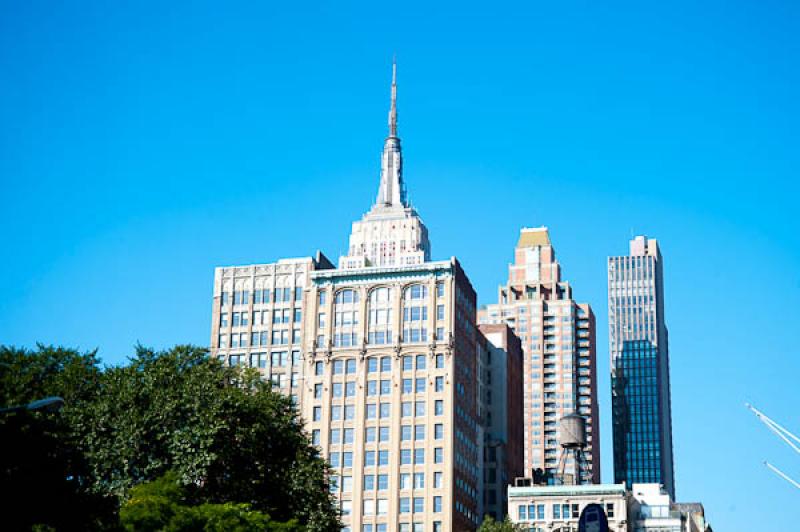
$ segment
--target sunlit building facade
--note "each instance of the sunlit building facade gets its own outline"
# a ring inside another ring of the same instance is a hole
[[[595,318],[590,305],[573,300],[571,284],[561,278],[561,267],[557,261],[547,228],[522,228],[515,252],[515,262],[510,265],[508,282],[498,289],[498,303],[488,305],[479,311],[479,324],[507,323],[520,339],[524,350],[523,443],[526,476],[531,476],[534,468],[552,476],[556,475],[561,451],[559,440],[559,419],[576,412],[585,418],[588,444],[585,451],[588,465],[581,482],[600,483],[600,447],[596,376]],[[568,469],[575,468],[571,457],[567,462]]]
[[[255,366],[281,390],[295,398],[312,441],[331,466],[331,488],[341,508],[345,532],[474,531],[482,519],[484,422],[479,401],[479,348],[481,336],[476,324],[476,294],[456,258],[432,262],[426,226],[407,200],[403,179],[401,143],[397,133],[396,86],[393,78],[389,130],[382,154],[381,175],[376,200],[367,213],[353,225],[347,254],[335,266],[322,255],[262,265],[216,269],[211,353],[228,363]]]
[[[612,418],[614,449],[614,473],[616,482],[624,482],[630,487],[634,483],[655,483],[663,485],[674,501],[675,495],[672,443],[668,340],[664,316],[663,263],[657,240],[639,236],[630,242],[630,255],[608,258],[609,322],[609,339],[611,359],[612,401]]]

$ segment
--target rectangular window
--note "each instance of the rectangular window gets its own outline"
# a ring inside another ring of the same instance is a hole
[[[418,416],[424,416],[425,414],[425,402],[423,401],[417,401],[415,404],[415,415]]]
[[[425,462],[425,450],[420,448],[414,450],[414,463],[417,464],[424,464]]]
[[[416,367],[417,371],[426,369],[426,359],[425,355],[417,355],[416,358]]]
[[[388,512],[388,500],[386,499],[378,499],[377,502],[377,515],[386,515]],[[381,525],[378,525],[379,530]],[[384,526],[384,531],[385,529],[385,524]]]
[[[401,449],[400,454],[400,464],[403,465],[411,465],[412,454],[410,449]]]
[[[411,489],[411,478],[410,474],[406,473],[401,473],[400,476],[400,489]]]
[[[382,418],[386,418],[390,417],[390,410],[391,404],[389,403],[380,403],[380,417]]]
[[[401,405],[401,416],[404,417],[411,417],[412,415],[412,402],[402,402]]]
[[[434,449],[434,463],[438,464],[443,463],[443,448],[439,447],[438,447]]]
[[[444,367],[444,355],[442,354],[437,354],[435,358],[436,364],[436,368],[439,369],[443,369]]]
[[[425,439],[425,425],[416,425],[415,428],[415,436],[414,440],[421,441]]]
[[[412,379],[408,378],[402,380],[402,393],[404,394],[408,393],[412,393],[413,389],[413,383]]]
[[[401,497],[399,500],[399,513],[403,514],[405,513],[409,513],[410,511],[410,498],[406,497]]]
[[[330,432],[330,443],[333,444],[337,444],[341,443],[341,430],[339,429],[331,429]]]
[[[380,466],[384,466],[389,464],[389,451],[387,450],[382,450],[378,451],[378,465]]]
[[[434,496],[433,499],[433,509],[434,513],[438,513],[442,512],[442,497],[440,496]]]
[[[381,359],[381,372],[390,372],[391,370],[391,358],[389,357],[384,357],[382,358]]]
[[[434,472],[434,488],[442,488],[443,484],[443,473],[441,472]]]
[[[376,462],[376,452],[374,451],[366,451],[364,454],[364,466],[367,467],[371,466],[375,466]]]
[[[391,428],[383,426],[379,428],[379,439],[381,442],[385,442],[389,441],[390,429]]]
[[[326,292],[323,290],[318,293],[319,306],[325,305],[326,301]]]
[[[338,452],[332,452],[329,456],[329,461],[330,465],[334,468],[338,468],[340,465],[340,453]]]
[[[378,371],[378,359],[373,357],[367,360],[367,372],[369,373],[373,373]]]
[[[415,389],[416,393],[423,393],[425,390],[425,386],[426,382],[425,378],[417,378],[415,381]]]
[[[434,439],[439,440],[443,439],[444,435],[444,433],[443,424],[435,424],[434,427]]]
[[[343,432],[343,436],[344,444],[351,444],[353,443],[354,435],[354,429],[350,428],[345,428]]]
[[[436,400],[434,404],[435,408],[435,415],[443,415],[443,400]]]
[[[376,431],[375,427],[367,427],[365,430],[365,441],[368,443],[375,442],[376,440]]]
[[[380,383],[380,394],[383,395],[389,395],[391,392],[391,381],[389,380],[381,380]]]
[[[336,420],[341,420],[342,411],[342,407],[340,405],[336,405],[331,407],[331,420],[338,421]]]
[[[401,441],[411,441],[412,429],[411,425],[402,425],[401,428]]]
[[[414,497],[413,499],[413,503],[414,513],[423,513],[424,511],[424,498],[422,497]]]
[[[380,474],[378,475],[377,476],[377,481],[378,489],[379,491],[383,491],[388,490],[389,481],[388,480],[388,475],[386,474]]]
[[[414,489],[424,489],[424,473],[414,473]]]
[[[375,476],[373,475],[364,475],[364,479],[363,483],[364,487],[363,489],[366,491],[371,491],[375,489]]]
[[[366,404],[366,408],[365,413],[366,419],[375,419],[377,414],[377,411],[376,404],[372,403],[368,404]]]

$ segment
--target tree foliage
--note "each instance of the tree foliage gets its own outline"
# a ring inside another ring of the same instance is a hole
[[[523,532],[527,529],[522,525],[513,523],[507,515],[504,521],[497,521],[490,516],[486,516],[483,521],[478,530],[478,532]]]
[[[293,520],[287,523],[274,522],[267,514],[251,509],[250,505],[241,503],[205,503],[198,505],[192,505],[189,500],[186,486],[181,484],[177,474],[171,471],[154,481],[140,484],[131,489],[129,497],[121,509],[120,514],[121,523],[126,531],[137,532],[163,531],[168,532],[193,531],[222,532],[245,532],[253,530],[275,532],[299,532],[304,529]]]
[[[254,371],[228,368],[208,358],[206,350],[191,346],[178,346],[162,353],[139,347],[127,365],[102,369],[95,352],[81,354],[73,350],[40,346],[34,351],[0,347],[0,373],[3,404],[19,404],[50,395],[61,395],[67,403],[60,414],[34,415],[53,424],[51,433],[75,494],[116,507],[128,498],[136,485],[153,481],[172,471],[182,486],[179,499],[194,512],[216,512],[220,519],[238,511],[247,516],[267,515],[278,522],[295,521],[311,530],[338,530],[338,515],[327,488],[326,466],[303,432],[303,426],[290,399],[272,391]],[[110,523],[110,517],[94,517],[94,523]]]

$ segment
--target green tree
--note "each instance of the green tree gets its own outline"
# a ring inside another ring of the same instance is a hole
[[[60,413],[24,411],[0,414],[0,440],[4,449],[0,456],[0,499],[4,508],[14,510],[4,512],[3,525],[4,530],[56,529],[61,530],[87,530],[112,526],[116,522],[115,511],[117,501],[93,492],[89,487],[92,482],[90,469],[81,450],[79,438],[75,437],[69,423],[69,415],[93,399],[100,372],[95,353],[80,354],[73,350],[40,346],[32,353],[19,349],[0,346],[0,406],[23,405],[48,396],[59,395],[67,401]]]
[[[173,472],[169,472],[157,480],[138,485],[131,489],[129,498],[120,510],[120,521],[125,530],[132,532],[147,532],[154,531],[177,532],[199,531],[216,532],[238,532],[259,531],[282,532],[300,532],[304,529],[294,521],[286,523],[274,522],[267,514],[251,509],[249,505],[241,503],[205,503],[194,506],[188,501],[186,486],[182,485],[177,474]]]
[[[490,516],[485,516],[484,520],[480,526],[477,532],[523,532],[527,529],[519,524],[512,523],[509,517],[507,515],[504,521],[497,521]]]
[[[67,404],[54,418],[53,438],[65,451],[67,477],[75,492],[94,500],[119,504],[127,499],[132,487],[174,471],[184,486],[187,504],[198,507],[204,504],[246,504],[248,509],[268,515],[279,523],[296,519],[301,526],[320,531],[339,529],[338,512],[328,490],[326,465],[303,431],[303,425],[290,399],[273,391],[255,371],[224,367],[208,357],[206,350],[191,346],[179,346],[161,353],[139,347],[126,365],[101,369],[96,353],[80,354],[72,350],[39,346],[36,352],[0,347],[0,392],[6,404],[17,404],[49,395],[61,395]],[[107,525],[105,510],[94,522]]]

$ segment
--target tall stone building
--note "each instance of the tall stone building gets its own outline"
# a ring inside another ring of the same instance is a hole
[[[507,323],[521,340],[525,356],[524,369],[524,459],[527,476],[536,468],[552,475],[557,474],[560,454],[558,427],[559,420],[566,415],[577,412],[586,419],[588,446],[586,450],[588,469],[582,481],[600,483],[600,447],[596,376],[595,318],[590,305],[574,301],[570,284],[561,278],[561,270],[546,228],[523,228],[515,251],[515,262],[510,265],[508,283],[498,289],[498,303],[489,305],[478,313],[480,324]],[[568,469],[575,468],[571,458],[566,464]]]
[[[332,487],[341,507],[346,532],[473,531],[482,519],[484,428],[478,378],[481,335],[476,325],[476,294],[457,260],[431,261],[427,228],[407,200],[403,181],[401,144],[397,132],[396,83],[393,71],[389,134],[384,143],[378,196],[368,212],[353,224],[348,251],[335,268],[323,255],[252,266],[215,269],[212,353],[230,363],[256,366],[283,391],[295,397],[312,440],[332,466]]]
[[[630,487],[634,483],[661,483],[674,501],[675,495],[672,438],[668,337],[664,313],[663,262],[657,240],[638,236],[630,241],[629,256],[608,257],[609,340],[611,359],[612,401],[612,419],[614,446],[614,466],[615,482],[625,482]]]
[[[484,475],[483,514],[502,521],[508,512],[506,493],[507,486],[513,483],[515,478],[524,476],[523,441],[523,353],[520,340],[506,324],[479,325],[479,328],[479,387],[479,412],[482,423],[484,452],[481,467]]]

